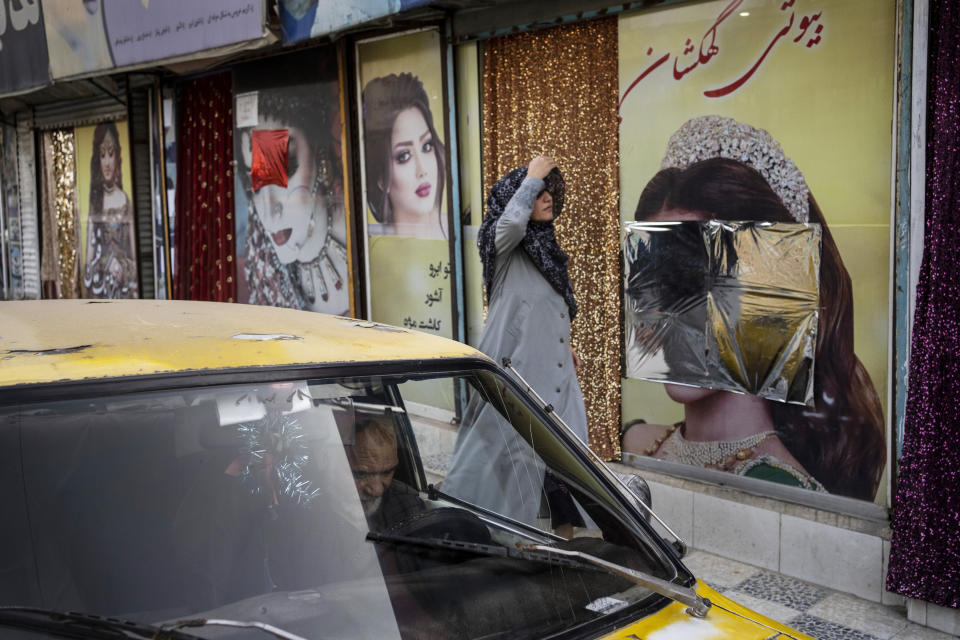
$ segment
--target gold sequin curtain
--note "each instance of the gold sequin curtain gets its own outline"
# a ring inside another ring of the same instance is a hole
[[[178,299],[232,302],[236,299],[233,156],[232,79],[230,71],[189,81],[180,86],[177,150],[176,243],[176,266],[173,284],[173,298]]]
[[[578,376],[586,404],[591,449],[605,459],[619,458],[620,392],[620,340],[619,167],[618,140],[618,31],[615,17],[492,39],[485,46],[483,87],[484,171],[484,193],[510,169],[528,164],[532,156],[543,153],[555,157],[567,183],[564,210],[557,223],[558,240],[570,257],[569,269],[579,308],[572,330],[572,342],[583,362]]]
[[[42,245],[41,278],[43,285],[43,298],[81,298],[79,284],[79,261],[78,210],[76,192],[75,157],[74,135],[73,130],[58,130],[43,132],[41,147],[41,185]]]

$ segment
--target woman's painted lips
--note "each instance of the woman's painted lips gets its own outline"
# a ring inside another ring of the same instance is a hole
[[[416,190],[417,195],[422,198],[429,196],[433,186],[429,183],[422,183]]]
[[[292,234],[292,228],[287,228],[271,234],[272,238],[274,242],[277,246],[283,246],[290,238]]]

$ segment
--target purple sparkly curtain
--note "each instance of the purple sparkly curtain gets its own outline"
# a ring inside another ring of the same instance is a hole
[[[947,607],[960,608],[960,72],[960,5],[953,0],[932,0],[930,4],[926,211],[924,250],[917,295],[904,440],[892,521],[893,536],[886,589],[902,595]]]

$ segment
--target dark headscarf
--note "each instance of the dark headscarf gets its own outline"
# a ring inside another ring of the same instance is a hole
[[[571,322],[577,313],[577,306],[567,268],[568,258],[556,240],[553,220],[545,222],[530,220],[527,225],[526,233],[520,245],[550,284],[564,299],[567,304]],[[478,232],[478,246],[483,268],[483,277],[488,303],[492,294],[496,255],[495,239],[497,222],[526,176],[528,167],[521,167],[511,171],[494,185],[487,200],[487,212]],[[559,169],[553,169],[545,178],[546,187],[553,199],[554,220],[561,214],[564,198],[565,184]]]

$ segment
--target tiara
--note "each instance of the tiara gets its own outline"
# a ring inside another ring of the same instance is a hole
[[[669,139],[661,168],[685,168],[693,163],[717,157],[741,161],[758,171],[778,196],[796,221],[806,223],[809,218],[809,189],[802,174],[796,166],[784,153],[780,144],[766,131],[725,117],[710,115],[687,120]]]

